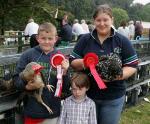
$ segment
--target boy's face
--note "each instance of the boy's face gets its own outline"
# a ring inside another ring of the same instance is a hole
[[[37,42],[38,40],[39,45],[44,52],[47,53],[53,50],[53,48],[57,40],[57,36],[56,36],[55,32],[50,32],[42,31],[38,34],[37,38]]]
[[[85,87],[80,88],[75,85],[75,83],[72,83],[72,93],[76,100],[81,100],[85,97],[86,93],[86,91],[89,89]]]

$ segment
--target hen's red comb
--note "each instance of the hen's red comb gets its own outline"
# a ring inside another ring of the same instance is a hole
[[[37,73],[41,71],[41,70],[45,67],[38,64],[34,65],[32,65],[32,68],[35,73]]]

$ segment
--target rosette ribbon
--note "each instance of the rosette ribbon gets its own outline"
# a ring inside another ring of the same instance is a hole
[[[53,67],[57,69],[57,79],[58,79],[56,87],[55,95],[53,96],[60,97],[62,92],[62,88],[63,80],[62,81],[63,70],[61,66],[62,61],[66,58],[65,57],[63,54],[57,53],[53,55],[51,59],[51,63]]]
[[[103,81],[96,70],[95,66],[98,64],[98,60],[99,60],[97,55],[96,54],[91,52],[92,53],[89,53],[85,55],[83,60],[84,64],[84,66],[90,69],[90,71],[94,78],[97,83],[97,84],[100,89],[104,89],[107,88]]]

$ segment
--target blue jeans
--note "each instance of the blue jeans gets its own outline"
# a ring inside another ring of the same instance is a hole
[[[120,117],[122,109],[124,104],[125,98],[125,96],[122,97],[117,99],[111,100],[97,100],[95,101],[96,105],[97,119],[98,124],[118,124]]]

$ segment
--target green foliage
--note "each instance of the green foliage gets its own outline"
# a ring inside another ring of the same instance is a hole
[[[113,9],[114,7],[113,11],[115,19],[115,26],[118,27],[121,21],[130,19],[135,20],[150,21],[150,15],[149,17],[150,9],[150,4],[148,4],[144,6],[139,4],[134,5],[130,6],[133,1],[134,0],[0,0],[0,30],[1,30],[0,34],[5,30],[11,30],[9,29],[18,30],[24,30],[25,26],[27,22],[30,17],[33,17],[36,22],[40,24],[41,23],[45,21],[50,21],[53,23],[57,26],[59,25],[58,23],[54,18],[55,13],[57,8],[59,9],[58,16],[60,20],[66,12],[69,16],[69,20],[71,21],[75,18],[79,19],[79,20],[83,19],[90,20],[92,19],[93,11],[94,11],[96,6],[100,4],[109,4]]]
[[[139,14],[141,11],[143,7],[144,6],[140,4],[136,4],[132,6],[128,11],[129,15],[131,20],[136,20],[134,21],[138,20],[141,20],[141,16],[140,18]]]
[[[121,8],[127,10],[128,10],[128,7],[129,9],[131,2],[132,4],[133,0],[95,0],[96,5],[103,4],[107,4],[111,6],[112,7]]]
[[[135,20],[140,20],[149,22],[150,20],[150,15],[149,17],[150,9],[150,4],[148,4],[144,6],[140,4],[136,4],[134,5],[130,8],[128,12],[130,17],[130,19],[134,20],[137,21]]]
[[[141,17],[141,21],[142,20],[150,22],[150,4],[145,6],[144,6],[139,14],[139,17]]]
[[[112,12],[113,11],[114,20],[114,24],[117,29],[119,27],[121,22],[124,21],[128,21],[129,19],[129,15],[128,17],[127,11],[120,8],[113,8]]]
[[[91,18],[93,13],[94,8],[93,10],[94,6],[95,8],[95,2],[94,4],[93,0],[72,0],[74,1],[70,0],[62,0],[62,4],[63,4],[65,10],[68,11],[69,11],[75,15],[75,18],[80,19],[84,18],[85,19]]]
[[[2,0],[1,2],[0,0],[0,21],[1,27],[0,25],[1,30],[24,30],[25,27],[30,17],[34,18],[35,22],[39,23],[39,24],[43,22],[49,21],[55,24],[56,25],[58,25],[58,23],[54,18],[56,11],[56,6],[50,6],[52,5],[48,3],[48,0],[21,0],[23,1],[16,0],[12,0],[11,2],[6,0]],[[63,13],[65,13],[64,11]],[[60,10],[59,11],[60,13]]]

